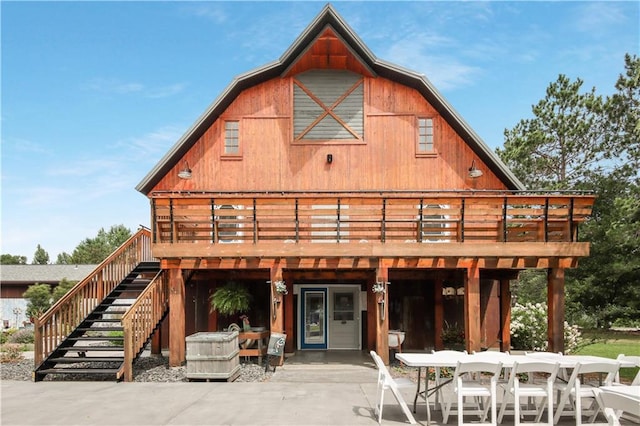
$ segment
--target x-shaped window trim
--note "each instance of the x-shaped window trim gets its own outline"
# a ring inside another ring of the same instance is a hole
[[[364,83],[364,78],[361,78],[357,81],[330,106],[328,107],[307,88],[303,83],[296,79],[293,79],[294,83],[299,87],[315,102],[324,110],[320,115],[295,138],[296,141],[302,140],[306,134],[312,130],[318,123],[328,115],[330,115],[341,125],[358,140],[362,139],[360,135],[354,130],[337,115],[332,111],[357,88]]]

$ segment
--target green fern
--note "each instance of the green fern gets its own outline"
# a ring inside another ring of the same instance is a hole
[[[216,311],[221,314],[226,315],[234,315],[232,314],[247,312],[250,306],[251,295],[246,287],[233,281],[230,281],[223,286],[217,289],[210,298],[211,306],[211,312]]]

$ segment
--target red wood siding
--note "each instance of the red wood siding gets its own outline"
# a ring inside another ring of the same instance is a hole
[[[284,190],[371,190],[506,189],[504,185],[483,165],[466,144],[417,91],[385,79],[379,78],[365,78],[365,143],[293,143],[291,78],[277,78],[242,92],[222,115],[189,151],[185,158],[193,172],[192,180],[180,180],[176,173],[185,166],[182,161],[161,180],[154,190],[211,190],[215,191]],[[427,116],[434,119],[436,156],[415,157],[416,116]],[[223,159],[224,119],[240,120],[240,142],[243,155],[241,160]],[[468,169],[475,158],[477,167],[484,171],[484,176],[473,180],[467,177]],[[326,160],[328,153],[334,157],[330,165]]]

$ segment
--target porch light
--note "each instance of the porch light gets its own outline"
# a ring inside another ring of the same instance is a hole
[[[468,170],[469,172],[468,174],[470,178],[477,178],[482,176],[483,174],[483,172],[479,169],[477,169],[475,163],[475,158],[472,162],[471,166]]]
[[[187,179],[187,180],[192,178],[192,172],[187,161],[185,159],[184,164],[184,168],[178,172],[178,177],[182,179]]]

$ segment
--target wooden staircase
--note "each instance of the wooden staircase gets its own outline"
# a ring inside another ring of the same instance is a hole
[[[34,381],[42,381],[46,376],[80,380],[133,379],[132,364],[139,355],[168,312],[168,280],[151,254],[151,236],[149,228],[142,228],[106,259],[86,278],[78,283],[35,322]]]
[[[125,360],[124,349],[124,328],[122,322],[122,317],[160,271],[159,262],[142,262],[131,271],[94,309],[63,341],[35,371],[35,380],[39,381],[49,374],[72,376],[76,378],[91,379],[101,379],[108,378],[117,379]]]

